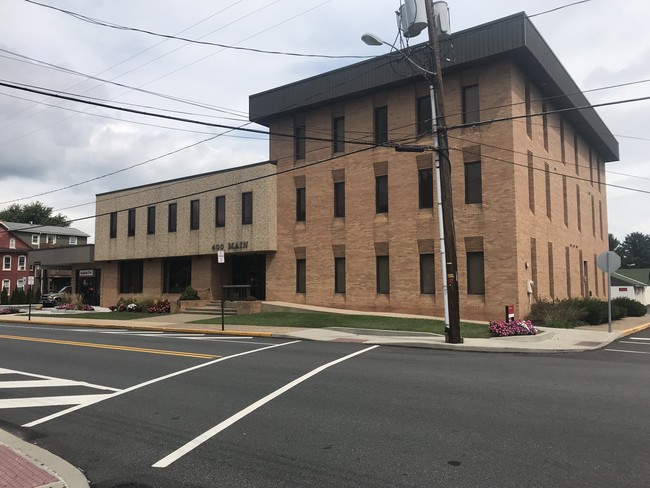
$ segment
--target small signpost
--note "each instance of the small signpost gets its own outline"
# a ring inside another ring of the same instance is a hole
[[[28,302],[29,306],[28,313],[28,321],[31,321],[32,300],[33,293],[34,277],[35,276],[28,276],[27,279],[27,283],[30,288],[29,298]]]
[[[619,269],[621,265],[621,259],[614,251],[607,251],[597,256],[597,267],[608,274],[608,332],[612,333],[611,305],[611,273]]]
[[[221,321],[222,331],[226,330],[225,329],[225,314],[224,310],[225,304],[224,298],[223,277],[224,270],[222,268],[220,271],[220,283],[221,305]],[[225,264],[225,251],[220,250],[217,252],[218,264]]]

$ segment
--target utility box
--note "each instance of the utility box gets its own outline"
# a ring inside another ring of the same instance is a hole
[[[417,37],[427,26],[427,19],[425,2],[426,0],[405,0],[403,4],[400,7],[397,13],[399,20],[401,30],[405,38]]]

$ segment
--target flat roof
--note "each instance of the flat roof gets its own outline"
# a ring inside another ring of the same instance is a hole
[[[547,44],[525,13],[521,12],[504,18],[455,33],[448,39],[440,41],[441,53],[454,53],[449,59],[442,59],[443,71],[449,73],[462,70],[488,62],[510,58],[531,78],[546,98],[551,98],[558,109],[584,108],[563,112],[563,117],[568,120],[605,162],[618,161],[619,155],[618,142]],[[391,53],[249,96],[249,120],[266,126],[274,119],[310,110],[418,81],[422,78],[399,53]],[[431,62],[427,42],[411,47],[407,52],[419,65],[430,69]]]

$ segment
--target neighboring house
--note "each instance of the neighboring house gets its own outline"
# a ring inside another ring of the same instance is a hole
[[[0,227],[0,291],[6,288],[9,295],[17,288],[25,288],[29,271],[29,267],[27,262],[28,252],[30,247],[20,239],[17,235],[12,232]]]
[[[611,273],[611,286],[612,298],[623,297],[627,297],[638,301],[646,305],[650,305],[650,268],[641,268],[639,269],[621,269]]]
[[[10,246],[12,237],[16,244],[20,242],[23,247],[19,248],[24,251],[22,257],[18,256],[16,263],[18,272],[26,281],[15,282],[9,277],[1,277],[3,281],[10,280],[10,289],[26,284],[28,274],[35,277],[35,285],[41,288],[41,292],[55,291],[71,283],[70,266],[49,268],[41,263],[38,258],[33,258],[33,250],[43,250],[76,246],[85,246],[90,236],[76,228],[53,226],[44,226],[22,223],[0,221],[0,248],[6,240]],[[3,258],[3,268],[9,262]]]
[[[521,13],[460,32],[441,42],[441,50],[451,58],[442,62],[451,161],[461,318],[486,320],[503,317],[505,304],[514,304],[517,316],[525,315],[534,299],[585,296],[604,298],[607,294],[606,275],[597,268],[596,257],[608,248],[605,163],[618,160],[618,142],[595,111],[589,107],[588,101],[525,14]],[[270,128],[270,158],[277,161],[277,252],[267,257],[266,299],[353,309],[444,315],[437,213],[434,202],[434,164],[432,152],[417,154],[393,151],[394,143],[432,145],[429,83],[397,52],[378,57],[250,96],[250,120]],[[407,49],[419,64],[431,70],[428,45],[420,45]],[[589,39],[577,39],[588,51]],[[375,143],[374,149],[354,142]]]
[[[191,286],[204,298],[221,298],[221,285],[229,286],[233,295],[227,298],[250,297],[265,299],[267,262],[277,249],[275,164],[270,161],[100,194],[96,196],[95,268],[101,273],[101,306],[114,305],[120,296],[166,297],[176,300],[186,287]],[[225,263],[218,263],[219,250],[224,252]]]

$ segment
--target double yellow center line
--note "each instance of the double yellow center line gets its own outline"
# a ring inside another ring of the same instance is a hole
[[[187,352],[143,348],[93,343],[70,341],[42,338],[29,337],[6,335],[0,335],[0,339],[19,340],[24,341],[37,342],[64,345],[95,348],[115,350],[153,354],[177,356],[204,359],[215,359],[221,357],[216,355]]]

